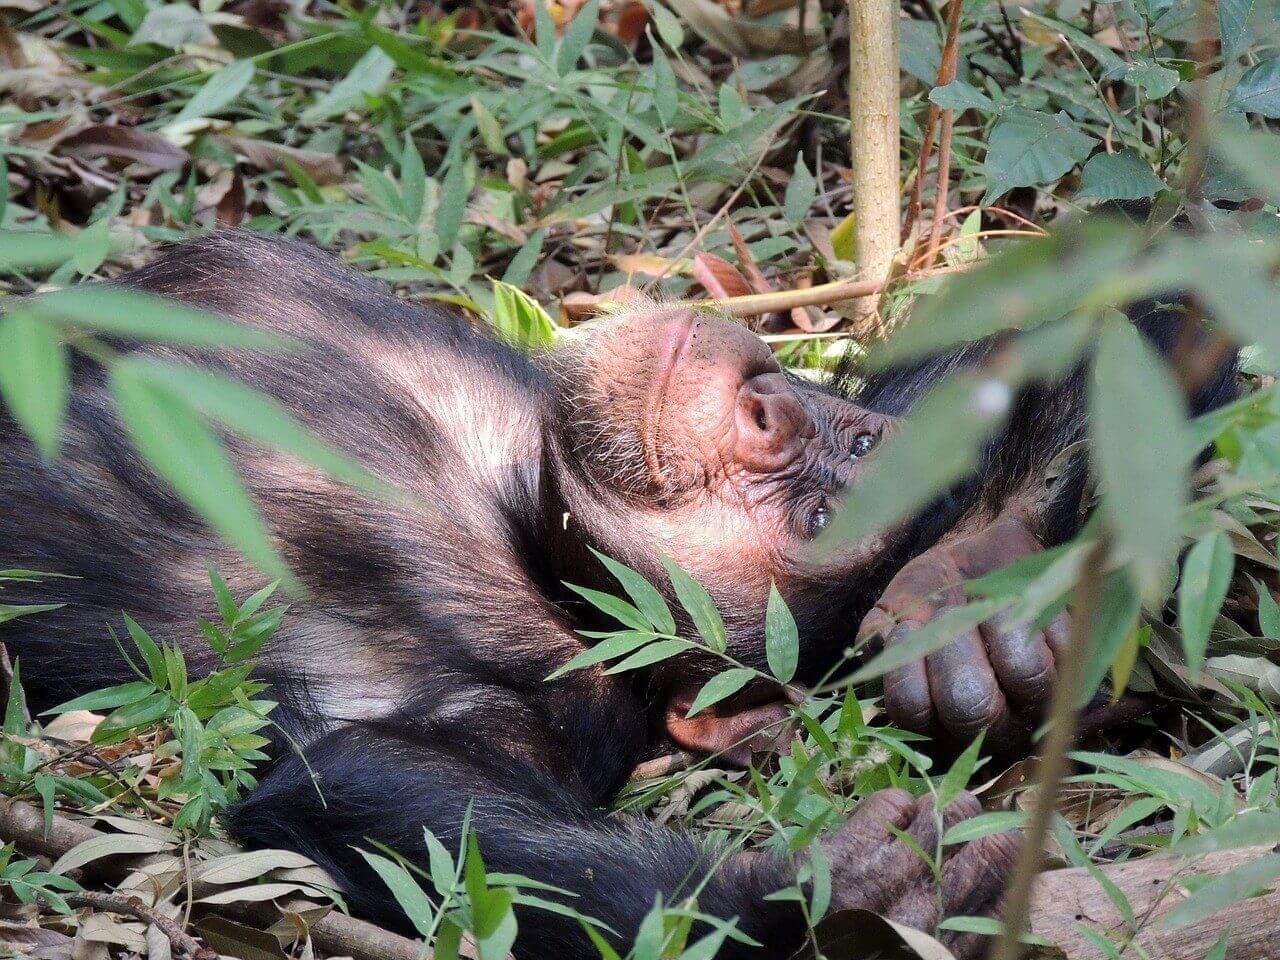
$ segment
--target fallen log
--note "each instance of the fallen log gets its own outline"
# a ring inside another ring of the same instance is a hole
[[[1034,888],[1030,921],[1032,932],[1055,945],[1031,949],[1031,956],[1044,959],[1065,957],[1071,960],[1101,960],[1105,955],[1083,932],[1086,928],[1103,935],[1117,946],[1130,943],[1122,956],[1157,958],[1161,960],[1203,960],[1225,931],[1228,935],[1226,960],[1280,960],[1280,888],[1237,902],[1205,919],[1175,927],[1162,927],[1157,922],[1187,899],[1183,881],[1193,874],[1220,874],[1274,852],[1267,846],[1214,852],[1192,861],[1172,856],[1148,857],[1100,867],[1101,872],[1126,896],[1139,925],[1134,931],[1098,881],[1083,867],[1041,873]]]

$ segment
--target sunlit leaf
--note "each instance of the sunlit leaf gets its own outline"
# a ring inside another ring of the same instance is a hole
[[[1234,568],[1234,553],[1229,539],[1224,531],[1216,530],[1199,539],[1184,559],[1181,581],[1178,590],[1178,614],[1188,669],[1193,679],[1198,677],[1203,664],[1210,633],[1226,595]]]
[[[592,549],[592,553],[599,559],[619,582],[637,608],[658,632],[673,634],[677,627],[666,600],[658,589],[636,571],[601,553]]]
[[[753,670],[742,668],[731,668],[713,677],[702,686],[688,710],[687,716],[691,717],[705,709],[735,694],[745,686],[755,675]]]
[[[255,68],[254,61],[246,59],[236,61],[214,73],[187,103],[170,123],[176,125],[197,118],[214,116],[235,101],[252,80]]]
[[[83,284],[78,286],[42,295],[30,302],[31,308],[93,331],[134,339],[204,346],[222,346],[261,350],[278,350],[296,346],[288,339],[187,306],[177,301],[109,284]]]
[[[265,572],[274,577],[291,582],[287,568],[268,537],[258,513],[217,436],[183,397],[158,387],[134,359],[114,363],[111,372],[111,386],[116,405],[129,436],[154,470],[224,538]]]
[[[676,563],[664,556],[662,561],[668,573],[674,592],[707,646],[716,651],[723,652],[727,645],[727,634],[723,620],[714,602],[704,588]]]
[[[1042,185],[1058,179],[1087,157],[1098,141],[1082,131],[1076,122],[1064,112],[1053,115],[1016,106],[1004,112],[991,133],[983,168],[989,184],[982,201],[988,204],[1015,187]]]
[[[1013,397],[1007,385],[998,380],[966,373],[952,376],[933,389],[908,416],[902,429],[888,438],[875,453],[864,476],[858,480],[818,541],[819,551],[845,540],[855,541],[872,534],[881,533],[918,510],[977,467],[983,444],[1004,423]]]
[[[1126,323],[1106,324],[1099,339],[1089,397],[1094,459],[1103,483],[1103,506],[1116,538],[1136,577],[1136,584],[1143,595],[1152,598],[1160,591],[1179,544],[1179,518],[1187,497],[1187,470],[1191,453],[1184,417],[1184,400],[1164,364],[1143,341],[1134,327]]]
[[[798,666],[800,642],[797,624],[775,584],[771,584],[765,619],[765,650],[770,672],[782,683],[789,683],[794,677]]]
[[[1226,873],[1212,878],[1157,921],[1157,927],[1172,928],[1213,916],[1231,905],[1261,892],[1272,885],[1280,876],[1280,854],[1271,853],[1240,865]]]
[[[56,456],[70,393],[69,372],[66,351],[54,327],[28,312],[18,310],[0,320],[0,394],[13,418],[31,438],[44,457],[51,459]]]

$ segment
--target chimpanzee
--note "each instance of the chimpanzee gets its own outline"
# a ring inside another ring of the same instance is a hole
[[[259,669],[281,703],[279,718],[306,756],[282,748],[260,784],[228,818],[233,833],[248,844],[292,847],[314,857],[341,882],[357,912],[398,928],[405,923],[353,849],[377,840],[412,857],[423,854],[423,826],[456,847],[467,809],[488,864],[573,891],[575,907],[627,938],[659,894],[668,904],[696,890],[701,911],[730,918],[762,948],[729,941],[721,955],[775,955],[802,942],[803,922],[794,903],[764,897],[794,881],[796,865],[753,850],[720,857],[684,833],[599,809],[656,741],[666,736],[690,750],[731,751],[784,713],[774,691],[748,689],[731,706],[686,718],[690,695],[718,666],[691,654],[643,671],[609,675],[597,666],[546,679],[585,647],[578,630],[606,627],[563,583],[612,588],[593,548],[664,584],[664,554],[695,575],[723,611],[732,656],[763,668],[762,611],[775,582],[795,614],[811,671],[852,639],[856,624],[891,634],[884,617],[919,622],[940,582],[1004,563],[1066,532],[1069,492],[1042,510],[1028,496],[1040,469],[1081,430],[1074,385],[1025,395],[979,477],[951,492],[885,547],[851,546],[819,561],[808,547],[897,416],[954,362],[981,362],[983,348],[874,375],[853,391],[846,378],[815,387],[784,374],[765,344],[733,321],[645,303],[568,333],[550,354],[532,359],[483,333],[453,309],[411,304],[303,242],[225,231],[175,248],[117,282],[297,338],[306,349],[274,354],[147,348],[171,361],[209,364],[251,383],[408,496],[387,500],[358,495],[295,458],[230,437],[226,440],[286,560],[305,586]],[[238,592],[260,587],[260,576],[207,529],[128,446],[99,367],[78,361],[61,459],[47,463],[0,412],[0,543],[8,560],[77,578],[56,581],[62,608],[0,629],[41,707],[124,678],[104,629],[126,610],[159,635],[180,643],[195,670],[209,661],[195,621],[211,612],[204,572],[213,565]],[[949,848],[939,898],[930,869],[889,825],[931,849],[939,830],[979,809],[967,794],[942,813],[898,790],[872,795],[822,843],[833,870],[834,906],[864,906],[924,928],[946,913],[994,911],[1017,837],[1008,833]],[[1042,637],[984,628],[919,669],[888,678],[886,698],[896,718],[961,734],[992,721],[1012,732],[1029,721],[1051,673],[1057,626]],[[523,911],[518,954],[594,955],[578,924],[547,911]],[[952,941],[962,954],[978,949],[972,938]]]

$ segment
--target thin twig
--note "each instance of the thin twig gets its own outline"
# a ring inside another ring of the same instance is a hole
[[[217,954],[187,933],[175,922],[147,905],[136,896],[84,891],[66,894],[64,898],[71,906],[84,906],[132,916],[158,928],[170,942],[175,951],[193,960],[216,960]]]
[[[927,246],[926,266],[931,265],[936,255],[946,211],[950,180],[952,136],[954,121],[954,110],[946,109],[941,112],[941,126],[936,174],[936,190],[933,214]],[[954,81],[956,73],[959,33],[964,0],[951,0],[947,13],[947,33],[938,74],[938,86],[944,86]]]

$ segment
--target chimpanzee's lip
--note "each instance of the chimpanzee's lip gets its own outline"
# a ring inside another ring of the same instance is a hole
[[[657,358],[654,368],[655,378],[646,403],[642,428],[643,454],[651,479],[659,483],[662,477],[658,446],[661,417],[672,377],[686,354],[699,320],[696,315],[691,315],[686,319],[669,325],[658,338],[655,351]]]

